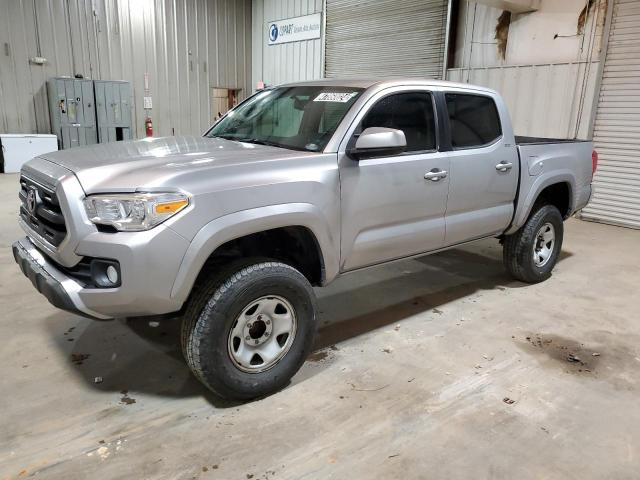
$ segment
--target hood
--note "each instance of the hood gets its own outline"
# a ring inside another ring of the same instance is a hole
[[[73,171],[87,193],[106,192],[123,192],[139,190],[151,190],[168,186],[180,188],[178,178],[187,173],[191,176],[200,174],[206,171],[273,160],[313,155],[313,152],[302,152],[267,146],[236,142],[222,139],[191,136],[163,137],[131,141],[116,142],[53,152],[41,156],[41,158]]]

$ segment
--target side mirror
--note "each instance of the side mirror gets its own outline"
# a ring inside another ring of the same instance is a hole
[[[350,157],[357,159],[369,157],[396,155],[403,152],[406,147],[406,139],[403,131],[395,129],[380,127],[371,127],[364,130],[358,137],[354,147],[347,152]]]

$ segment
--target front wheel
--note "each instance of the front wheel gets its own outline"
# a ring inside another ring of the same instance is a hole
[[[182,329],[182,345],[185,358],[191,370],[208,388],[224,398],[246,400],[271,393],[284,387],[301,366],[310,351],[316,329],[316,312],[314,291],[306,278],[293,267],[278,262],[267,261],[250,264],[246,262],[229,266],[197,287],[185,312]]]
[[[538,283],[549,278],[558,258],[563,239],[563,219],[558,209],[552,205],[544,205],[532,213],[526,223],[515,233],[505,238],[503,252],[503,261],[506,268],[513,277],[526,283]]]

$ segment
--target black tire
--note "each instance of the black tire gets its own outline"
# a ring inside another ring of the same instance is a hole
[[[558,209],[552,205],[541,205],[534,210],[525,224],[515,233],[505,237],[503,251],[503,261],[506,269],[513,277],[527,283],[539,283],[549,278],[558,258],[561,249],[563,238],[563,219]],[[541,228],[547,223],[551,224],[555,231],[555,242],[550,256],[544,265],[538,266],[534,261],[534,245],[537,241],[537,235]]]
[[[309,282],[299,271],[288,265],[274,261],[242,260],[228,265],[196,286],[187,306],[182,321],[181,343],[185,359],[191,370],[202,383],[219,396],[229,399],[246,400],[270,394],[286,386],[291,378],[300,368],[310,352],[317,327],[315,294]],[[229,349],[230,335],[238,317],[251,302],[269,295],[279,296],[287,300],[293,308],[296,320],[296,329],[288,349],[276,363],[266,370],[254,373],[241,370],[232,359]]]

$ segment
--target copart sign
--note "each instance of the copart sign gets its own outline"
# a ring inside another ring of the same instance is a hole
[[[281,20],[267,23],[268,45],[274,45],[284,43],[314,39],[320,38],[321,26],[321,12],[309,15]]]

